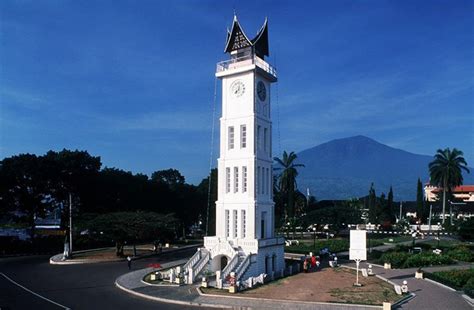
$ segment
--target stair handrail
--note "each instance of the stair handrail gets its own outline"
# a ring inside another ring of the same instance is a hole
[[[236,280],[240,280],[241,276],[245,273],[247,269],[250,264],[250,258],[251,254],[248,255],[247,254],[245,258],[237,268],[235,272],[236,274]]]
[[[205,253],[201,258],[201,259],[193,268],[193,273],[195,277],[200,273],[205,266],[206,266],[210,259],[210,255],[209,253]]]
[[[235,254],[232,258],[230,262],[227,265],[222,271],[222,278],[224,279],[230,274],[237,264],[239,260],[238,259],[238,254]]]
[[[192,267],[200,260],[201,256],[201,249],[199,248],[195,254],[189,259],[183,267],[183,270],[187,271],[189,267]]]

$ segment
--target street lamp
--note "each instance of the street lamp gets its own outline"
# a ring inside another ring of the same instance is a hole
[[[316,228],[314,225],[312,229],[313,231],[313,248],[315,251],[316,247]]]
[[[439,248],[440,239],[440,235],[441,223],[439,222],[436,224],[438,225],[437,236],[437,248]]]
[[[370,231],[368,228],[367,230],[368,239],[369,243],[368,241],[369,245],[369,253],[371,253],[371,246]],[[369,221],[368,226],[369,229],[371,227],[371,223]]]

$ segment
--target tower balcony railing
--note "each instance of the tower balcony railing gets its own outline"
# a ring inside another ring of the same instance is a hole
[[[250,65],[255,65],[257,66],[266,72],[277,78],[277,73],[276,68],[273,67],[265,61],[259,57],[255,55],[249,54],[251,55],[247,55],[240,57],[231,59],[217,63],[216,73],[217,73]]]

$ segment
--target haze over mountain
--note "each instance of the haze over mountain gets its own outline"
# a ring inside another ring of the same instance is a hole
[[[396,200],[416,200],[416,187],[418,177],[424,183],[429,180],[428,165],[432,160],[433,156],[421,155],[390,147],[365,136],[355,136],[347,138],[333,140],[305,150],[298,153],[298,163],[303,163],[305,167],[299,169],[298,184],[299,190],[306,194],[306,188],[310,188],[310,193],[319,200],[326,199],[347,199],[353,197],[361,197],[367,195],[372,181],[378,196],[383,192],[387,194],[391,185],[393,189]],[[464,184],[474,184],[473,171],[471,174],[464,174]]]

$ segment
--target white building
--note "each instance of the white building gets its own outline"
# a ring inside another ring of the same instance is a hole
[[[270,115],[270,92],[271,84],[277,81],[276,70],[263,59],[268,53],[268,27],[266,21],[254,39],[249,40],[243,31],[235,15],[233,25],[227,37],[225,52],[230,54],[230,59],[217,64],[216,77],[222,80],[222,116],[220,120],[220,156],[218,160],[218,199],[216,203],[216,236],[204,237],[204,249],[200,249],[184,267],[188,275],[188,282],[192,283],[197,275],[203,270],[207,269],[216,273],[217,286],[221,287],[226,285],[226,280],[231,272],[235,272],[235,277],[238,282],[263,273],[270,275],[284,270],[284,238],[275,236],[274,227],[273,179],[272,166],[272,125]]]
[[[455,187],[451,189],[452,194],[456,200],[464,202],[474,202],[474,185],[461,185]],[[438,195],[443,192],[442,188],[426,183],[424,189],[425,199],[430,202],[438,201]]]

